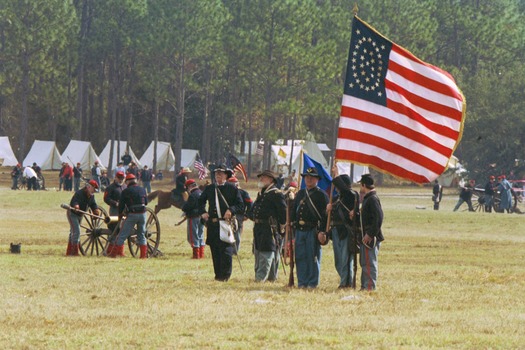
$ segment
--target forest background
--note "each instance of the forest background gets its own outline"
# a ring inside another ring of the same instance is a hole
[[[355,1],[333,0],[104,0],[3,0],[0,4],[0,134],[9,136],[17,157],[23,160],[34,139],[56,141],[60,149],[64,149],[70,139],[89,140],[99,152],[109,139],[128,140],[131,147],[140,155],[153,139],[172,143],[179,168],[181,148],[198,149],[204,161],[211,161],[231,152],[238,141],[265,139],[265,161],[269,160],[269,145],[278,139],[303,139],[308,131],[333,149],[335,144],[353,12]],[[525,114],[525,0],[360,0],[358,15],[390,39],[426,61],[451,72],[467,99],[467,117],[462,140],[455,153],[475,177],[489,172],[524,171]]]

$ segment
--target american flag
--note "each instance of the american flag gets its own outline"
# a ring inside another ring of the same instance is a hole
[[[403,48],[388,40],[367,24],[355,16],[353,21],[352,32],[338,135],[335,158],[342,161],[349,161],[364,165],[369,165],[389,174],[418,183],[431,182],[444,172],[450,158],[462,135],[466,106],[465,99],[454,80],[448,73],[421,60]]]
[[[230,154],[228,157],[228,163],[230,167],[234,170],[234,172],[238,171],[239,172],[242,174],[245,181],[248,182],[248,177],[245,169],[241,162],[240,163],[239,159],[234,156]]]
[[[194,167],[198,172],[199,179],[201,180],[207,177],[207,170],[202,161],[199,155],[197,153],[197,155],[194,162]]]

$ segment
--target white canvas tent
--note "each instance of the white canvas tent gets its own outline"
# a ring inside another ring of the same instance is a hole
[[[157,170],[164,170],[168,171],[174,167],[175,161],[175,157],[172,149],[170,143],[166,142],[158,141],[157,144]],[[147,165],[149,168],[153,168],[154,147],[154,141],[152,141],[148,148],[144,153],[140,159],[141,166]]]
[[[114,169],[121,157],[125,154],[127,145],[127,141],[121,141],[113,140],[114,147],[113,152],[113,157],[111,165]],[[111,140],[108,140],[107,144],[101,153],[99,157],[103,166],[108,167],[109,165],[109,161],[111,144]],[[143,168],[139,160],[136,156],[131,147],[129,149],[129,154],[131,157],[133,162],[140,168]],[[117,159],[117,146],[120,145],[120,153]]]
[[[58,150],[54,141],[49,141],[35,140],[29,152],[23,162],[23,165],[30,165],[36,162],[40,166],[42,170],[58,170],[61,168],[62,160],[61,156]],[[71,165],[75,167],[75,164]]]
[[[295,169],[297,173],[301,173],[302,160],[300,156],[302,151],[319,163],[329,172],[329,166],[317,143],[310,141],[302,141],[296,140],[294,143],[292,158],[292,165],[291,169]],[[274,171],[287,175],[289,172],[288,166],[290,161],[290,155],[292,151],[291,141],[288,141],[288,145],[272,145],[272,153],[271,166]]]
[[[181,167],[187,167],[191,169],[192,170],[194,170],[194,163],[196,158],[199,154],[199,150],[187,149],[182,149],[181,152]],[[175,171],[175,167],[174,166],[169,170],[171,171]]]
[[[13,151],[8,137],[7,136],[4,136],[0,137],[0,159],[4,160],[0,161],[0,165],[7,166],[13,166],[17,165],[18,161],[15,156]]]
[[[81,168],[85,171],[90,171],[91,167],[93,166],[95,161],[98,161],[102,169],[105,169],[100,159],[97,155],[92,146],[90,142],[85,141],[71,140],[70,142],[62,154],[62,161],[75,164],[80,162]]]

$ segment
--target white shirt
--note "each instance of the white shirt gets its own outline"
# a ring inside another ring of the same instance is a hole
[[[28,166],[24,169],[23,176],[23,177],[30,178],[37,177],[37,175],[35,171],[29,166]]]

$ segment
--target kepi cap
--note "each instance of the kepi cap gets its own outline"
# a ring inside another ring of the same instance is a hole
[[[374,180],[370,174],[363,174],[361,177],[360,181],[359,181],[360,183],[365,185],[366,186],[373,186],[374,184]]]
[[[125,178],[125,175],[123,171],[118,171],[115,176],[118,178]]]
[[[188,187],[196,183],[194,179],[189,179],[185,182],[185,186]]]
[[[99,187],[98,183],[94,180],[90,180],[87,184],[95,188],[96,189],[100,188]]]
[[[134,174],[130,173],[126,175],[125,179],[126,181],[131,180],[135,180],[136,178]]]
[[[309,176],[316,177],[320,179],[322,177],[318,174],[317,169],[318,168],[312,167],[308,167],[305,172],[300,175],[303,176]]]

